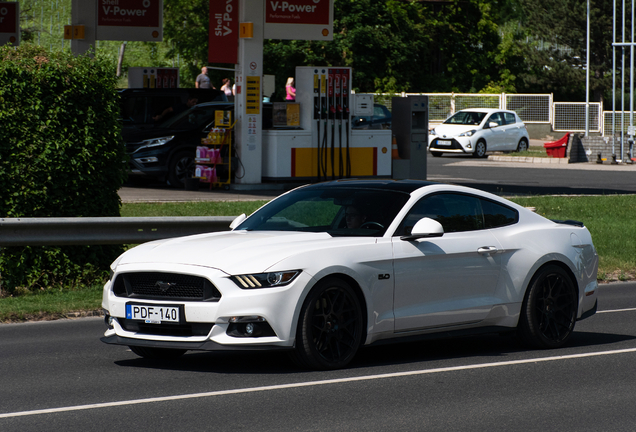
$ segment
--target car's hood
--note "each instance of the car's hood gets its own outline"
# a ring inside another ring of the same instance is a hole
[[[165,263],[194,265],[219,269],[229,274],[258,273],[266,271],[273,265],[288,257],[300,254],[308,251],[341,246],[368,241],[375,242],[373,237],[333,237],[326,233],[307,233],[272,231],[234,231],[230,232],[211,233],[150,242],[133,248],[122,255],[117,265],[150,263],[154,265]]]
[[[464,132],[471,130],[475,130],[480,129],[480,125],[464,125],[446,124],[442,124],[435,127],[436,135],[443,137],[451,137],[456,136]]]

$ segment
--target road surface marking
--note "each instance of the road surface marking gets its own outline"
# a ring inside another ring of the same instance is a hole
[[[169,396],[101,403],[55,408],[16,412],[0,414],[0,419],[7,418],[76,411],[82,410],[104,408],[180,400],[201,398],[237,394],[243,394],[257,392],[335,384],[412,376],[486,368],[507,366],[563,360],[631,353],[636,353],[636,348],[578,354],[528,359],[500,362],[450,367],[373,375],[296,383],[237,389]]]

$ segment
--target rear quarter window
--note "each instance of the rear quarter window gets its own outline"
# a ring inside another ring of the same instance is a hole
[[[487,200],[482,199],[481,205],[484,217],[484,224],[486,229],[506,226],[514,224],[518,222],[519,218],[518,212],[514,209],[504,205]]]

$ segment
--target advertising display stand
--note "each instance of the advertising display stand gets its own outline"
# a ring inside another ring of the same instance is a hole
[[[231,111],[216,111],[215,116],[215,127],[209,132],[207,137],[201,140],[201,145],[196,148],[195,171],[193,178],[198,178],[200,183],[208,183],[211,190],[214,187],[222,187],[229,190],[232,177],[231,161],[232,159],[232,131],[235,123],[231,123]]]

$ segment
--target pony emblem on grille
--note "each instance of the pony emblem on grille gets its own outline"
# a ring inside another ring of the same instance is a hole
[[[177,285],[176,283],[165,282],[161,281],[157,281],[155,284],[156,288],[157,286],[161,292],[166,292],[172,287],[173,287]]]

